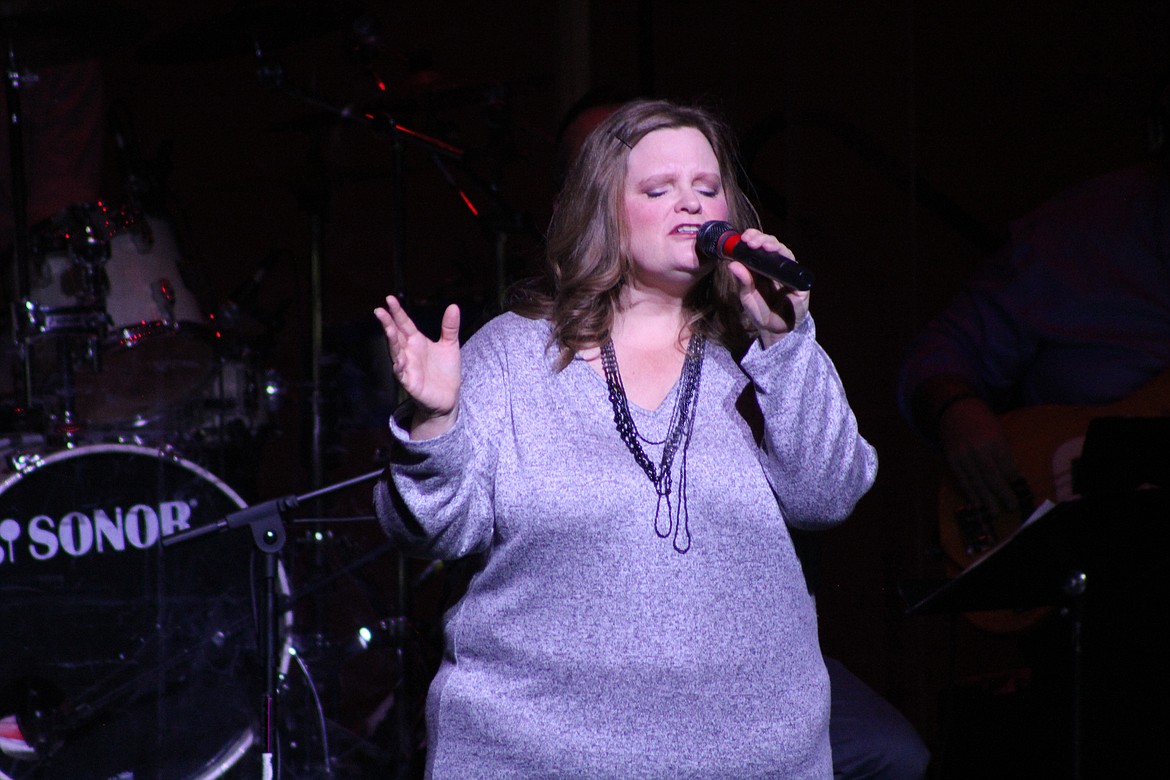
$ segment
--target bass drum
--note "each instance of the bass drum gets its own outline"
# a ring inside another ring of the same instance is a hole
[[[0,486],[0,743],[0,776],[57,780],[125,778],[167,780],[216,778],[240,761],[262,729],[259,719],[265,677],[255,609],[264,602],[263,560],[257,560],[248,528],[197,535],[167,546],[161,540],[184,531],[211,525],[246,505],[234,491],[199,466],[142,446],[111,444],[9,458],[14,468]],[[279,590],[289,593],[282,567],[278,569]],[[282,672],[287,671],[288,645],[281,644]],[[288,637],[288,619],[280,619],[278,634]]]

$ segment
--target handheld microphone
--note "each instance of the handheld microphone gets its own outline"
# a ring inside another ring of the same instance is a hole
[[[793,290],[806,291],[811,289],[814,279],[813,274],[801,265],[779,253],[761,249],[754,249],[741,242],[741,233],[726,221],[709,221],[702,224],[698,232],[696,247],[701,256],[708,260],[732,259],[741,262],[748,268]]]

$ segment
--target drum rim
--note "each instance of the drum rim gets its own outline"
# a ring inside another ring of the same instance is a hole
[[[199,464],[184,458],[177,453],[166,448],[153,447],[135,444],[110,442],[78,445],[52,451],[29,461],[28,465],[17,469],[0,483],[0,495],[15,484],[52,464],[89,454],[112,453],[137,454],[157,460],[167,461],[187,470],[211,482],[218,488],[224,492],[225,496],[241,509],[247,508],[248,504],[237,492],[217,476]],[[34,446],[29,448],[15,447],[9,453],[39,454],[40,450]]]

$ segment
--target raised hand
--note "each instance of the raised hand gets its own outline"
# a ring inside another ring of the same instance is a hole
[[[448,306],[442,317],[439,340],[433,341],[419,330],[395,296],[387,296],[384,308],[375,309],[374,313],[383,328],[395,378],[403,390],[415,401],[416,409],[411,425],[411,437],[418,440],[432,438],[450,429],[457,418],[461,380],[461,360],[459,338],[460,311],[455,304]]]

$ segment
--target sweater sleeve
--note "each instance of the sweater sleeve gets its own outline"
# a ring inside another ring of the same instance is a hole
[[[878,459],[874,448],[859,434],[857,423],[836,370],[829,357],[815,340],[815,325],[810,315],[785,337],[765,350],[755,341],[740,364],[753,384],[764,422],[764,440],[761,446],[761,461],[768,480],[781,505],[787,522],[795,528],[821,529],[842,522],[875,481]]]
[[[494,445],[507,413],[506,359],[502,345],[482,330],[470,339],[462,351],[462,382],[458,415],[453,428],[441,435],[425,441],[411,441],[407,426],[414,408],[409,400],[392,415],[389,424],[392,440],[389,465],[374,487],[375,512],[384,531],[409,555],[452,560],[485,550],[491,542],[494,530],[494,476],[497,451]]]

